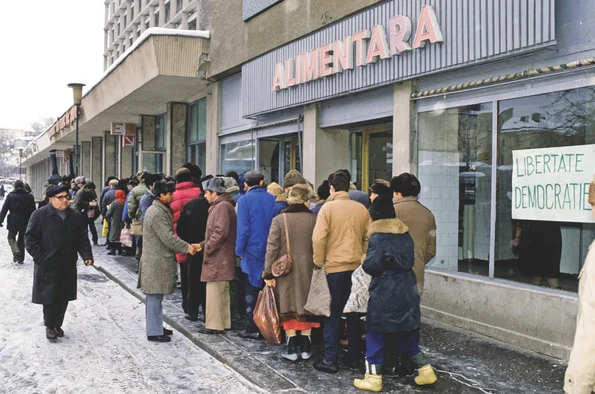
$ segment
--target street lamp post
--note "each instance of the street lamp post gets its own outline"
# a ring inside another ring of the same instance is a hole
[[[23,148],[18,148],[19,154],[19,180],[22,180],[22,172],[21,170],[22,162]]]
[[[73,100],[75,108],[76,114],[76,140],[74,150],[74,158],[70,158],[75,160],[75,166],[76,176],[80,176],[79,169],[79,157],[78,153],[79,139],[79,113],[80,107],[82,100],[82,88],[86,85],[81,83],[71,83],[66,86],[72,88],[73,94]]]

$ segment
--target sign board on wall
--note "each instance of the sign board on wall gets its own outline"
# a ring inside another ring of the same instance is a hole
[[[134,123],[113,123],[112,121],[110,129],[110,135],[136,135],[136,124]]]
[[[435,0],[431,1],[407,0],[389,0],[380,3],[273,50],[244,64],[242,68],[242,115],[246,117],[322,100],[397,82],[513,56],[556,44],[555,17],[555,0],[509,0],[507,5],[498,0]]]
[[[588,201],[589,186],[595,174],[595,145],[575,146],[513,151],[512,202],[512,219],[588,223],[592,223],[593,219]]]
[[[122,141],[123,147],[134,147],[135,145],[136,140],[136,136],[125,135],[122,137]]]

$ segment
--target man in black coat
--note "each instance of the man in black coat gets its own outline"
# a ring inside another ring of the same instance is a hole
[[[47,192],[49,204],[34,212],[29,222],[25,235],[25,244],[27,250],[34,260],[34,273],[32,303],[43,305],[44,321],[46,328],[46,336],[50,341],[63,336],[64,332],[61,328],[69,301],[76,300],[77,294],[77,252],[88,267],[93,264],[93,256],[87,232],[85,218],[77,211],[69,206],[68,187],[61,185],[51,187]]]
[[[0,213],[0,225],[1,227],[8,212],[8,221],[7,225],[8,235],[8,242],[13,254],[13,262],[23,263],[25,255],[24,239],[24,235],[27,225],[32,214],[36,210],[34,196],[25,189],[24,184],[21,180],[17,180],[14,185],[14,190],[7,196]]]
[[[193,256],[188,255],[187,272],[181,271],[182,294],[184,298],[184,303],[187,305],[185,318],[192,321],[198,320],[199,305],[205,314],[206,298],[206,283],[201,281],[202,268],[204,253],[202,250]],[[190,243],[199,243],[205,240],[206,225],[210,206],[204,195],[200,196],[187,202],[184,206],[177,223],[177,234],[183,240]]]

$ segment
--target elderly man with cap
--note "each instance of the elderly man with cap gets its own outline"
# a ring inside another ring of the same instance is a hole
[[[205,329],[201,332],[205,334],[213,334],[222,333],[227,329],[231,329],[230,288],[229,282],[235,279],[235,258],[234,247],[236,240],[236,222],[235,201],[227,191],[225,180],[221,178],[213,178],[208,183],[205,193],[205,198],[211,205],[206,223],[206,231],[204,241],[200,242],[201,247],[199,251],[205,251],[202,266],[201,281],[206,283],[206,296]]]
[[[77,296],[77,253],[81,257],[87,266],[93,265],[93,256],[86,229],[87,224],[82,214],[69,206],[67,186],[60,185],[50,187],[46,193],[49,203],[32,214],[25,235],[25,243],[28,253],[33,257],[34,263],[33,293],[32,300],[34,304],[43,304],[44,321],[47,339],[54,340],[65,335],[62,326],[64,317],[69,301],[76,300]]]
[[[246,312],[247,326],[245,331],[239,335],[244,338],[259,339],[259,331],[253,320],[253,312],[259,292],[263,285],[262,274],[264,267],[267,242],[275,205],[275,197],[267,192],[264,186],[264,175],[256,171],[250,171],[245,174],[245,183],[244,187],[247,191],[238,203],[237,222],[237,238],[235,252],[241,259],[241,268],[244,275],[245,286]]]

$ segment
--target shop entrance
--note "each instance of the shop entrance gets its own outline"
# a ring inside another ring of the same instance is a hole
[[[290,135],[262,138],[258,139],[259,165],[259,171],[265,175],[265,180],[267,183],[276,182],[283,186],[283,180],[286,173],[293,169],[302,170],[298,138],[297,134]]]
[[[352,180],[360,190],[367,191],[369,187],[375,179],[384,179],[388,181],[392,178],[392,162],[393,146],[392,125],[384,125],[382,126],[365,128],[351,133],[351,168]]]

